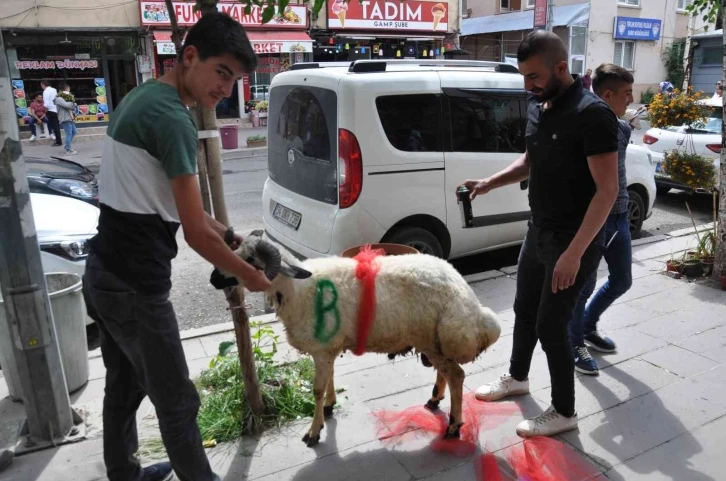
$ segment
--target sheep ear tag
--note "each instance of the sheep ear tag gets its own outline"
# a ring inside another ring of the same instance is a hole
[[[288,277],[296,279],[306,279],[312,276],[312,273],[304,269],[300,268],[296,266],[290,266],[283,262],[280,269],[280,273]]]

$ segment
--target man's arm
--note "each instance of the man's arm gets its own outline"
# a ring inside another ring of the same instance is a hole
[[[29,109],[29,111],[30,115],[36,119],[36,120],[41,121],[41,118],[36,114],[34,108],[33,110],[32,105]]]
[[[217,231],[209,224],[208,217],[203,208],[198,182],[195,175],[189,174],[175,177],[171,180],[172,189],[184,233],[185,240],[193,250],[213,265],[244,280],[245,287],[253,291],[264,290],[270,287],[270,283],[262,273],[235,255]]]
[[[526,180],[529,176],[530,168],[530,164],[527,151],[510,165],[510,166],[488,178],[480,180],[468,180],[463,183],[471,192],[470,198],[473,200],[477,195],[483,195],[494,189]]]

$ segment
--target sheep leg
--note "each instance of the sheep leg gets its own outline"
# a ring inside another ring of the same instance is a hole
[[[460,436],[460,429],[463,424],[462,414],[463,392],[463,383],[465,376],[463,369],[456,363],[448,361],[442,370],[448,382],[451,398],[451,410],[450,414],[449,425],[445,434],[444,439],[458,439]]]
[[[437,369],[437,377],[435,385],[432,391],[432,396],[430,400],[426,403],[425,408],[431,411],[435,411],[439,409],[439,402],[445,398],[445,392],[447,384],[446,379],[441,372]]]
[[[320,432],[324,425],[324,399],[326,392],[326,388],[330,380],[333,371],[334,357],[324,356],[314,357],[315,369],[315,376],[313,390],[315,401],[315,411],[312,424],[307,434],[303,437],[303,441],[309,447],[317,445],[320,439]]]
[[[337,397],[335,388],[334,383],[334,366],[331,366],[330,372],[330,376],[329,380],[327,384],[326,395],[324,409],[324,417],[329,418],[333,416],[333,410],[335,405],[337,401]]]

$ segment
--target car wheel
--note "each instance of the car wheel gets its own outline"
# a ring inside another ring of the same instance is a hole
[[[628,219],[630,228],[631,238],[636,239],[640,237],[641,231],[645,216],[645,204],[640,194],[633,190],[628,191],[629,196],[628,207]]]
[[[384,242],[406,245],[414,248],[421,253],[431,255],[436,257],[443,258],[443,249],[437,237],[429,231],[421,227],[405,226],[394,231],[385,238]]]
[[[657,185],[656,189],[657,195],[665,195],[670,192],[671,188],[671,187],[663,185]]]

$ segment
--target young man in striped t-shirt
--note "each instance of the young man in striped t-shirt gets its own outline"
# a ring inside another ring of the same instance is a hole
[[[196,172],[197,130],[188,109],[192,104],[211,109],[222,99],[231,95],[235,82],[258,65],[256,57],[242,26],[224,13],[204,15],[189,32],[175,68],[157,80],[150,80],[130,92],[114,112],[105,140],[100,175],[100,216],[97,236],[93,237],[84,280],[84,295],[89,313],[100,327],[102,356],[107,370],[103,413],[104,457],[109,481],[165,481],[172,478],[172,467],[181,481],[217,481],[206,457],[196,419],[200,401],[189,374],[172,305],[169,301],[171,262],[178,252],[175,236],[181,224],[186,242],[210,263],[243,279],[248,290],[261,291],[271,286],[263,274],[236,256],[230,248],[243,239],[204,213]],[[162,437],[170,462],[142,468],[133,454],[139,449],[135,421],[137,408],[147,394],[156,408]]]

